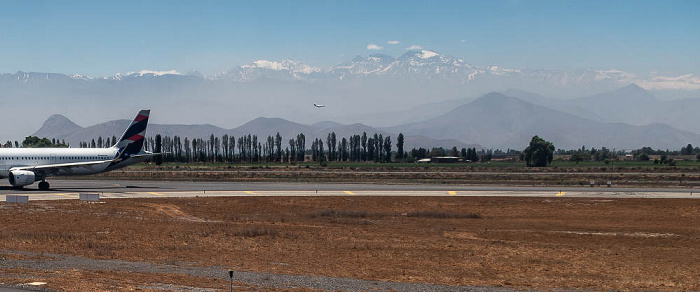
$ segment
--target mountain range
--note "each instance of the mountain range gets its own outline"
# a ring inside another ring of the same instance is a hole
[[[197,138],[208,139],[212,134],[218,137],[225,135],[237,137],[250,134],[257,135],[261,141],[268,136],[274,136],[279,132],[285,142],[301,133],[305,135],[308,148],[313,139],[318,138],[325,142],[329,133],[334,132],[339,142],[343,137],[348,138],[352,135],[362,135],[364,131],[369,136],[379,134],[392,137],[392,142],[396,143],[397,134],[361,124],[345,125],[333,122],[323,122],[312,125],[305,125],[278,118],[268,118],[260,117],[233,129],[226,129],[209,124],[195,125],[177,125],[149,124],[147,131],[147,136],[152,137],[158,134],[165,136],[175,136],[186,137],[190,139]],[[31,135],[46,138],[64,140],[71,145],[77,145],[81,142],[88,142],[99,137],[106,138],[114,136],[119,137],[132,120],[116,120],[85,127],[80,127],[64,116],[59,114],[54,114],[46,120],[41,128]],[[405,135],[405,147],[412,148],[423,147],[427,148],[434,147],[475,147],[481,149],[481,145],[463,143],[453,139],[434,139],[416,135]]]
[[[233,129],[226,129],[211,125],[174,125],[154,124],[149,126],[148,134],[152,136],[156,134],[194,138],[207,138],[212,134],[219,136],[226,134],[236,137],[252,134],[262,138],[273,136],[278,132],[286,139],[294,137],[303,132],[309,141],[315,138],[325,139],[329,132],[335,132],[339,138],[366,133],[370,135],[377,133],[395,138],[399,132],[406,135],[406,148],[421,147],[466,147],[512,149],[524,149],[531,137],[537,135],[553,142],[557,148],[574,149],[582,146],[624,149],[634,149],[646,146],[662,149],[675,149],[691,143],[700,144],[700,134],[677,129],[661,123],[639,125],[617,122],[600,122],[570,113],[566,110],[587,112],[586,101],[596,102],[600,95],[562,102],[525,92],[510,90],[511,95],[520,95],[523,99],[494,92],[475,99],[457,100],[424,106],[435,116],[427,114],[413,121],[394,126],[377,128],[358,123],[347,125],[331,121],[320,122],[310,125],[292,122],[281,118],[257,118]],[[75,146],[81,141],[89,141],[98,137],[118,136],[130,121],[118,120],[83,128],[61,115],[52,115],[33,136],[63,139]],[[609,93],[610,99],[605,99],[614,105],[625,106],[628,95],[623,93],[648,94],[642,88],[631,85]],[[550,103],[565,110],[559,110],[540,105]],[[646,96],[647,101],[654,101],[653,96]],[[403,113],[409,116],[413,109]],[[400,116],[399,111],[393,115]],[[538,103],[529,102],[525,98]]]
[[[226,129],[231,129],[260,117],[274,117],[308,126],[324,121],[331,121],[345,125],[361,124],[392,133],[404,126],[408,130],[421,128],[407,125],[436,118],[491,92],[500,92],[528,103],[599,123],[621,123],[639,127],[660,124],[692,133],[700,133],[700,120],[693,112],[700,107],[700,77],[690,74],[673,77],[663,76],[640,77],[618,70],[577,70],[573,71],[523,68],[514,69],[470,64],[462,59],[427,50],[416,50],[397,57],[380,54],[356,57],[335,66],[325,68],[315,67],[293,60],[274,61],[258,60],[215,75],[206,76],[195,71],[185,75],[174,71],[142,71],[105,77],[91,77],[75,74],[17,72],[12,74],[0,74],[0,100],[5,120],[13,122],[0,124],[0,139],[20,139],[28,134],[27,130],[41,127],[43,118],[58,112],[73,118],[77,124],[89,124],[128,117],[141,108],[153,109],[155,124],[219,125]],[[514,140],[484,139],[471,140],[476,136],[460,135],[460,142],[488,147],[510,147]],[[434,139],[443,139],[448,136],[417,131],[416,135]],[[323,103],[325,108],[314,108],[313,103]],[[632,142],[646,143],[644,139],[636,139]]]
[[[554,143],[557,148],[574,149],[583,146],[605,147],[623,149],[634,149],[646,146],[664,149],[676,149],[693,142],[700,143],[700,135],[676,129],[663,124],[653,124],[636,126],[623,123],[599,122],[527,102],[521,99],[498,93],[490,93],[466,104],[461,105],[443,114],[428,120],[391,127],[383,129],[390,131],[408,133],[414,135],[423,135],[433,138],[443,138],[448,137],[462,141],[476,141],[489,147],[523,149],[534,135],[538,135]]]

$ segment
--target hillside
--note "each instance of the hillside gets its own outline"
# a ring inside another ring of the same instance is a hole
[[[620,123],[603,123],[583,118],[567,113],[532,104],[516,98],[497,93],[490,93],[470,103],[462,105],[438,117],[423,122],[419,122],[383,129],[390,131],[414,135],[420,135],[436,139],[451,138],[466,142],[477,142],[486,147],[524,149],[533,135],[538,135],[553,142],[557,148],[571,149],[581,147],[582,145],[623,149],[634,149],[646,146],[664,149],[674,149],[690,143],[697,144],[700,140],[700,135],[675,129],[662,124],[653,124],[642,126],[636,126]]]
[[[352,135],[361,135],[365,131],[369,137],[375,133],[391,136],[394,144],[399,133],[380,130],[367,125],[359,124],[345,125],[331,122],[321,123],[314,125],[306,125],[292,122],[278,118],[264,118],[260,117],[233,129],[226,129],[212,125],[181,125],[149,124],[147,131],[147,136],[151,137],[158,134],[172,136],[186,137],[190,139],[197,138],[208,139],[212,134],[218,137],[225,135],[231,135],[237,137],[250,134],[257,135],[260,141],[279,132],[283,139],[283,145],[286,146],[289,139],[294,138],[300,133],[304,133],[308,148],[315,138],[323,139],[324,143],[329,133],[336,132],[337,142]],[[130,122],[129,120],[115,120],[83,128],[75,124],[65,117],[58,115],[53,115],[45,122],[41,128],[32,135],[42,137],[63,139],[71,145],[77,145],[81,142],[88,142],[99,137],[120,137]],[[453,139],[434,139],[418,135],[405,135],[405,148],[410,149],[414,147],[423,147],[427,148],[440,147],[450,148],[454,146],[459,148],[466,147],[482,148],[480,145],[463,143]]]

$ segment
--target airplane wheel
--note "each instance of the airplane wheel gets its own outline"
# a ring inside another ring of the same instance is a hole
[[[49,190],[50,185],[48,184],[50,183],[43,181],[45,182],[40,182],[38,185],[39,190]]]

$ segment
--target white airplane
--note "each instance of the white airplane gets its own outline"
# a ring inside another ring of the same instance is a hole
[[[49,190],[49,183],[45,181],[48,176],[69,175],[91,175],[110,171],[147,160],[156,154],[142,150],[149,116],[151,110],[141,110],[115,145],[109,148],[0,148],[0,178],[9,178],[9,183],[16,188],[21,188],[37,181],[41,181],[38,185],[39,190]]]
[[[314,106],[318,108],[326,107],[324,106],[326,105],[319,104],[314,103]]]

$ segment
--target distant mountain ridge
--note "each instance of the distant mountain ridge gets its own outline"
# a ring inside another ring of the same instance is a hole
[[[47,119],[39,130],[32,135],[42,137],[49,137],[59,139],[64,139],[71,134],[78,131],[82,130],[83,128],[74,123],[70,120],[64,116],[59,114],[54,114]]]
[[[691,98],[661,101],[654,95],[635,84],[631,84],[616,90],[595,95],[565,100],[545,97],[535,94],[518,90],[509,90],[502,92],[507,95],[520,98],[525,101],[595,121],[611,123],[625,123],[640,126],[652,124],[665,124],[675,128],[700,134],[700,116],[697,112],[700,107],[700,98]]]
[[[674,149],[689,144],[700,145],[700,134],[680,130],[658,123],[643,125],[632,125],[624,123],[599,122],[562,111],[549,108],[499,93],[490,93],[476,99],[458,99],[435,105],[434,112],[450,108],[445,112],[424,120],[416,119],[410,122],[390,127],[376,128],[361,123],[345,124],[329,121],[308,125],[289,121],[285,119],[259,117],[235,128],[227,129],[211,125],[176,125],[150,124],[147,136],[162,135],[209,139],[210,134],[220,137],[226,134],[236,137],[249,134],[256,135],[261,139],[280,133],[285,142],[303,132],[308,142],[320,137],[324,142],[329,132],[335,132],[338,140],[365,132],[370,136],[376,133],[391,137],[395,143],[398,132],[406,136],[406,149],[421,147],[429,148],[436,147],[466,147],[510,149],[524,149],[531,137],[537,135],[553,142],[557,148],[574,149],[584,146],[624,149],[635,149],[647,146],[660,149]],[[119,136],[130,120],[117,120],[86,127],[80,127],[61,115],[52,115],[34,135],[42,137],[64,139],[73,145],[101,137]],[[512,92],[543,103],[550,102],[548,98],[517,91]],[[642,88],[629,87],[615,92],[611,96],[626,92],[645,94]],[[606,95],[588,98],[595,103]],[[587,105],[582,100],[572,100],[573,104]],[[648,101],[654,101],[653,96],[647,96]],[[612,103],[617,101],[605,99]]]
[[[237,138],[243,135],[257,135],[261,141],[268,136],[274,136],[279,132],[283,139],[283,148],[288,140],[296,137],[300,132],[305,135],[308,148],[315,137],[321,139],[325,142],[328,134],[334,132],[339,143],[342,138],[348,138],[352,135],[361,135],[365,131],[369,137],[376,133],[385,136],[391,136],[394,146],[396,141],[398,133],[380,130],[363,124],[356,124],[346,125],[330,122],[313,125],[305,125],[278,118],[268,118],[260,117],[233,129],[226,129],[212,125],[177,125],[149,124],[146,135],[152,137],[158,134],[165,136],[178,136],[191,139],[196,138],[208,139],[212,134],[217,137],[228,134]],[[33,136],[61,139],[75,147],[81,142],[88,142],[99,137],[107,138],[112,136],[119,137],[129,124],[131,120],[115,120],[87,127],[81,127],[76,125],[62,115],[52,115]],[[451,139],[434,139],[416,135],[405,135],[405,148],[422,147],[426,148],[437,147],[443,147],[447,148],[456,147],[474,147],[482,149],[481,145],[464,143]],[[76,126],[67,128],[61,127],[72,124]]]
[[[585,86],[602,86],[609,89],[634,83],[642,84],[646,89],[669,90],[677,89],[690,90],[700,90],[700,77],[691,74],[675,77],[654,76],[646,80],[619,70],[596,70],[590,69],[570,71],[546,69],[518,69],[504,68],[496,65],[480,66],[467,63],[463,59],[442,54],[434,51],[421,49],[410,51],[396,58],[385,54],[371,54],[367,56],[359,56],[334,66],[324,68],[310,66],[298,61],[290,59],[279,61],[256,60],[249,64],[236,66],[228,71],[206,76],[194,70],[186,75],[173,70],[167,71],[155,71],[145,70],[103,77],[90,77],[78,74],[69,74],[32,72],[0,73],[0,82],[12,81],[22,83],[54,82],[58,80],[91,81],[126,81],[140,79],[164,79],[221,80],[241,82],[250,82],[258,80],[301,81],[340,80],[375,77],[393,77],[410,79],[445,80],[458,83],[470,83],[474,86],[483,87],[479,83],[490,83],[497,80],[502,86],[526,83],[537,83],[561,88],[568,87],[581,89]]]
[[[697,99],[690,98],[700,94],[700,78],[691,74],[673,77],[655,76],[643,78],[618,70],[564,70],[509,68],[493,65],[474,65],[462,59],[430,50],[414,50],[397,57],[381,54],[356,57],[331,67],[314,67],[292,59],[279,61],[257,60],[214,75],[206,76],[194,71],[185,75],[173,70],[158,71],[144,70],[104,77],[92,77],[75,74],[28,72],[0,73],[0,100],[6,120],[22,120],[24,127],[16,127],[6,123],[0,124],[0,138],[17,140],[26,135],[26,128],[36,129],[41,126],[42,120],[26,119],[29,112],[34,116],[48,116],[58,111],[84,124],[130,116],[135,109],[146,108],[162,113],[160,122],[167,124],[212,124],[229,126],[238,125],[262,116],[282,118],[307,125],[330,120],[348,125],[359,122],[376,127],[395,126],[440,115],[459,105],[460,100],[468,101],[489,92],[514,89],[555,98],[554,102],[539,105],[602,122],[622,122],[637,125],[660,123],[700,133],[700,126],[694,112],[698,107]],[[592,102],[573,103],[572,99],[609,93],[630,84],[638,84],[641,88],[662,90],[683,89],[685,100],[664,95],[665,102],[646,107],[646,102],[629,102],[624,105],[601,109]],[[432,110],[420,106],[429,102],[437,103]],[[314,102],[326,105],[323,109],[313,107]],[[630,114],[639,108],[640,115]]]
[[[662,124],[655,124],[636,126],[620,123],[608,123],[598,122],[523,101],[523,100],[498,93],[489,93],[472,102],[459,106],[444,114],[428,120],[383,129],[388,131],[401,132],[405,134],[420,135],[436,139],[448,137],[462,141],[476,141],[486,147],[524,149],[532,136],[537,135],[553,142],[557,148],[574,149],[584,146],[605,147],[623,149],[635,149],[647,146],[663,149],[674,149],[690,143],[698,144],[700,138],[699,134],[678,130]]]

